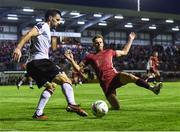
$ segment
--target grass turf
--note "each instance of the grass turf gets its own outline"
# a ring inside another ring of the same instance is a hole
[[[107,115],[102,118],[97,118],[92,115],[90,107],[93,102],[100,99],[105,101],[105,98],[98,84],[83,84],[82,88],[79,84],[78,88],[74,88],[76,100],[76,102],[80,103],[83,108],[89,113],[89,117],[81,117],[74,113],[69,113],[65,111],[66,106],[66,102],[61,90],[57,87],[55,93],[50,100],[47,105],[44,112],[48,115],[49,119],[45,121],[32,120],[31,116],[33,115],[35,109],[41,93],[43,89],[38,89],[36,86],[34,90],[29,89],[28,86],[22,86],[18,91],[15,86],[0,86],[0,131],[67,131],[133,131],[180,131],[180,82],[166,82],[161,92],[158,96],[147,90],[143,88],[138,87],[133,84],[129,84],[117,90],[117,94],[121,105],[121,111],[109,111]]]

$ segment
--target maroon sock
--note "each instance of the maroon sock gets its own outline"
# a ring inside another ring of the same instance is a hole
[[[145,81],[141,79],[139,79],[135,82],[136,84],[136,85],[149,89],[150,89],[150,85]]]

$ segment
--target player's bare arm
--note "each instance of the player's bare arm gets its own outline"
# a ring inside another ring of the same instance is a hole
[[[85,76],[84,71],[85,64],[83,62],[79,63],[79,66],[74,59],[73,55],[71,51],[72,50],[68,50],[64,52],[66,53],[64,55],[67,59],[72,65],[75,69],[76,70],[81,73],[81,75],[85,78],[86,78],[86,74]]]
[[[51,38],[51,46],[53,51],[57,50],[57,38],[58,37],[54,36],[52,37]]]
[[[127,55],[131,46],[134,39],[135,39],[136,35],[134,32],[131,32],[129,35],[128,42],[127,43],[122,50],[116,50],[116,56],[118,57],[123,55]]]
[[[72,50],[66,50],[64,55],[66,58],[72,65],[75,69],[75,70],[80,71],[80,66],[75,62],[73,54],[71,51]]]
[[[36,36],[39,34],[37,29],[35,27],[31,29],[28,33],[23,36],[17,45],[13,52],[13,60],[19,62],[22,55],[21,51],[22,47],[26,44],[25,43],[31,39],[31,37]]]
[[[84,63],[82,62],[80,62],[79,65],[80,69],[80,73],[81,75],[84,79],[88,79],[87,74],[85,72],[85,67],[86,67]]]

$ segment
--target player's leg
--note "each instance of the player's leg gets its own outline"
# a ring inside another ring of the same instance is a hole
[[[23,76],[19,78],[16,84],[18,89],[19,89],[21,85],[25,82],[26,78],[24,74]]]
[[[33,86],[33,80],[30,76],[28,77],[27,78],[29,83],[29,87],[30,89],[34,89]]]
[[[36,110],[33,116],[33,118],[40,119],[47,119],[48,117],[44,115],[44,109],[47,103],[54,92],[56,85],[55,83],[51,83],[47,82],[48,83],[44,84],[45,89],[42,93],[39,100]]]
[[[62,90],[68,103],[75,104],[74,94],[72,86],[72,82],[71,81],[63,71],[62,73],[61,73],[57,75],[56,76],[56,77],[51,81],[56,83],[60,85],[61,85]]]
[[[155,80],[155,74],[153,72],[149,72],[147,79],[144,81],[149,82],[154,82]]]
[[[82,85],[82,79],[80,75],[78,78],[78,82],[81,87]]]
[[[77,105],[76,104],[75,100],[74,93],[72,86],[72,82],[71,81],[64,72],[63,72],[59,74],[51,81],[57,84],[61,85],[62,90],[65,96],[66,100],[68,104],[67,109],[67,111],[74,112],[75,112],[81,116],[87,116],[88,114],[82,109]]]
[[[44,87],[45,87],[45,89],[42,93],[41,95],[35,111],[33,118],[38,119],[47,119],[47,116],[44,115],[44,109],[46,105],[53,93],[56,85],[55,83],[51,83],[47,81],[52,79],[55,75],[59,73],[59,72],[60,71],[56,70],[56,66],[51,61],[44,59],[41,60],[34,60],[28,63],[27,66],[27,72],[31,78],[32,77],[35,81],[36,83],[39,88]]]
[[[162,84],[158,84],[154,86],[149,85],[147,82],[140,78],[135,76],[135,75],[123,72],[122,72],[120,73],[119,74],[121,83],[124,84],[131,83],[131,82],[136,84],[137,85],[141,87],[143,87],[149,90],[150,90],[156,94],[159,94],[160,90],[162,86]]]
[[[106,97],[111,106],[111,109],[114,110],[119,110],[120,109],[120,105],[118,100],[116,96],[116,94],[112,93],[110,94]]]
[[[146,69],[146,72],[145,81],[148,82],[148,79],[150,75],[150,69]]]
[[[54,84],[58,84],[62,85],[62,88],[65,93],[66,96],[68,101],[72,103],[75,102],[74,99],[74,95],[71,84],[71,80],[66,78],[66,76],[63,76],[64,74],[63,75],[59,74],[60,70],[59,69],[52,61],[45,59],[41,60],[34,60],[28,63],[27,66],[27,70],[29,74],[36,82],[39,88],[43,86],[45,84],[46,89],[42,92],[37,108],[35,113],[33,117],[36,118],[40,119],[41,117],[43,118],[45,117],[43,113],[43,111],[49,99],[53,93],[55,87]],[[82,110],[83,109],[81,109],[77,107],[76,112],[74,109],[74,112],[79,113],[77,112],[81,113],[80,112],[84,114]],[[50,80],[50,83],[47,83],[48,80]]]
[[[160,73],[157,69],[155,72],[155,80],[158,82],[160,82]]]

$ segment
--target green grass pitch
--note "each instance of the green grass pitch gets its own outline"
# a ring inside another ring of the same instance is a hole
[[[49,101],[45,110],[46,115],[48,115],[49,119],[45,121],[32,120],[32,116],[34,112],[41,93],[43,89],[38,89],[36,86],[34,90],[29,89],[28,86],[22,86],[18,91],[15,86],[0,86],[0,131],[180,131],[180,82],[165,82],[160,94],[159,96],[155,95],[150,91],[143,88],[138,87],[133,84],[129,84],[118,89],[117,93],[121,106],[121,110],[117,111],[109,111],[107,115],[102,118],[96,118],[91,112],[90,108],[92,103],[97,100],[101,99],[106,101],[104,95],[100,89],[98,84],[83,84],[82,88],[80,85],[76,88],[74,88],[76,100],[76,102],[81,104],[82,108],[83,108],[89,113],[89,117],[81,117],[74,113],[70,113],[65,110],[66,106],[66,102],[61,90],[58,86],[55,93]]]

